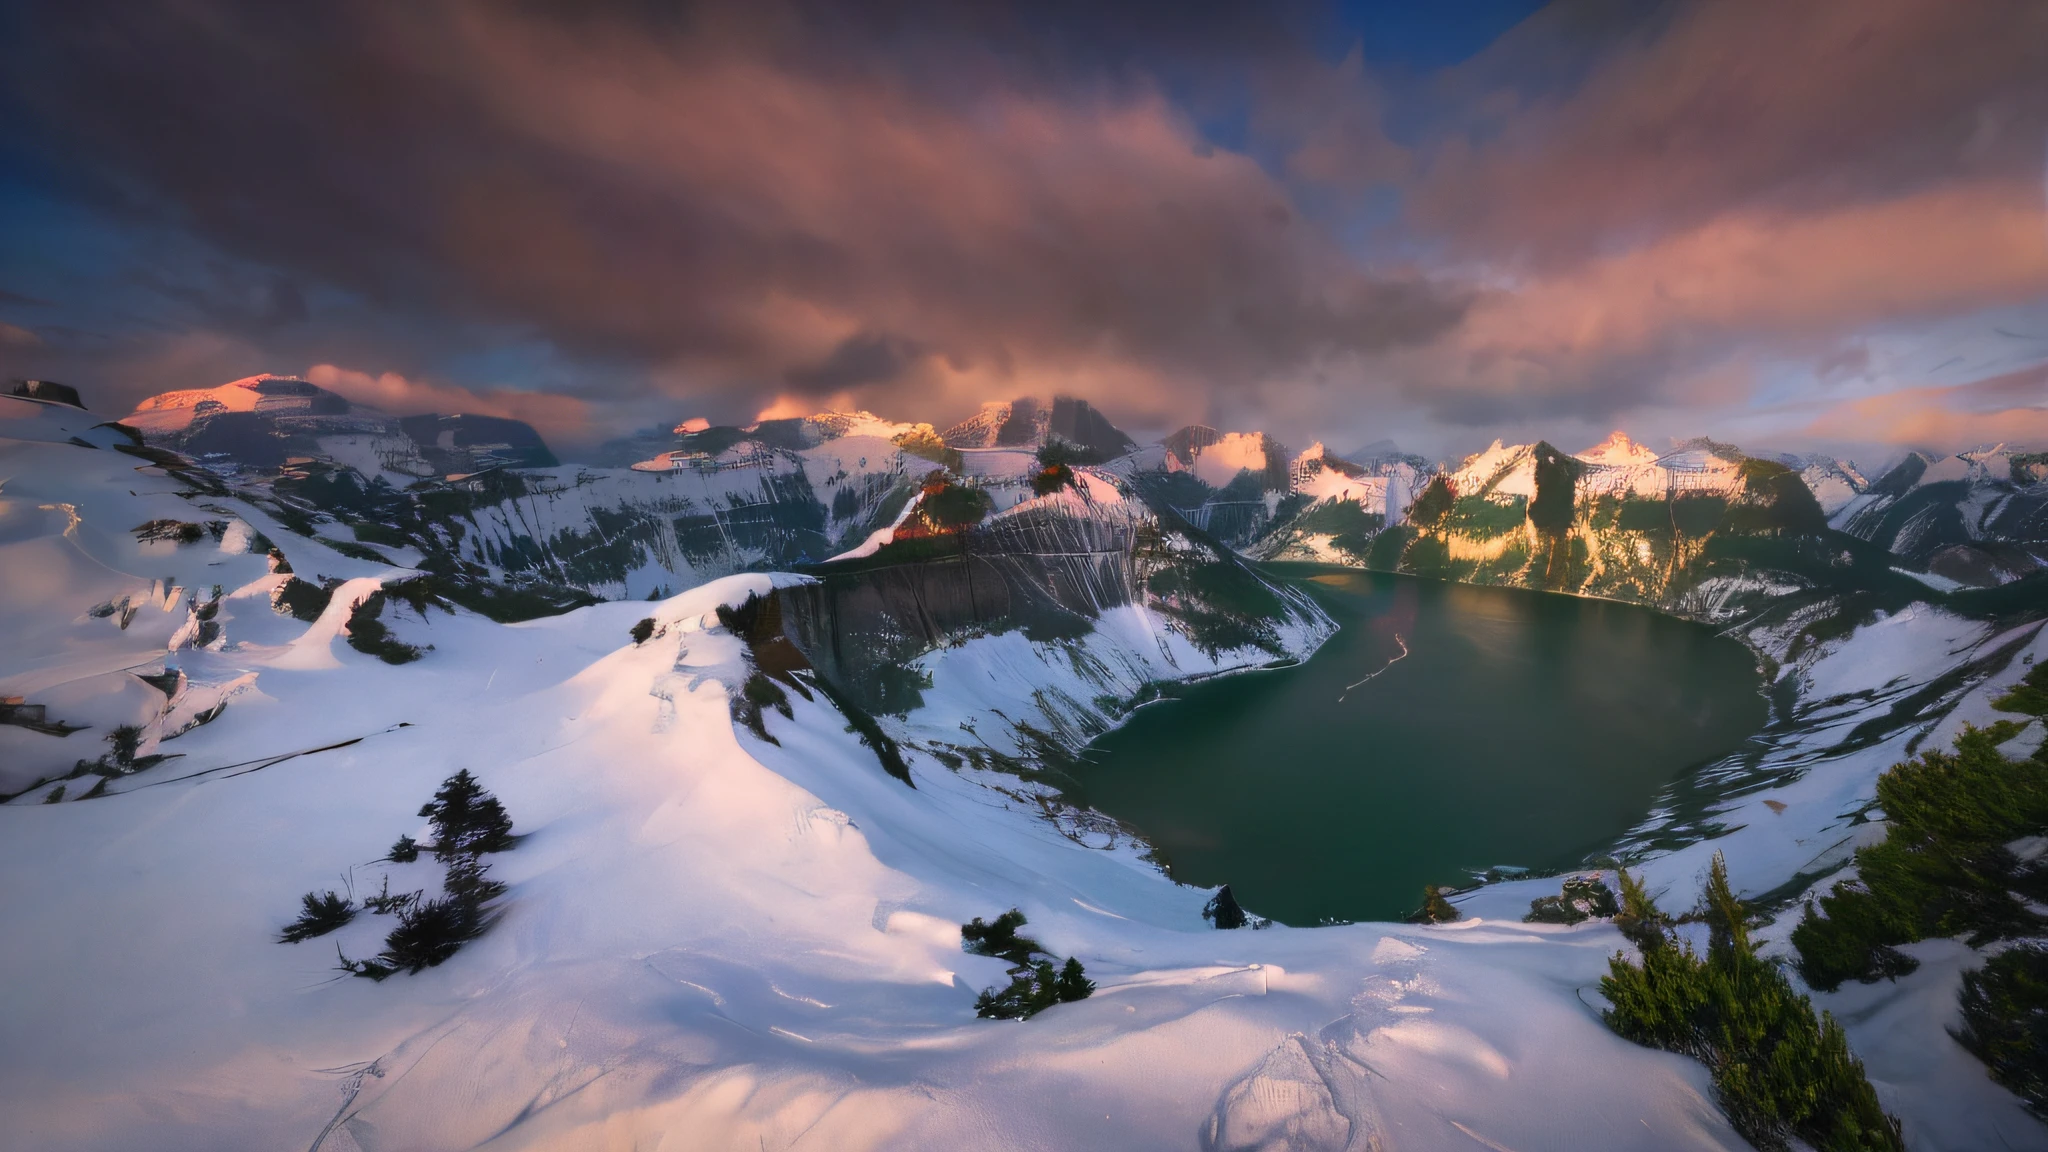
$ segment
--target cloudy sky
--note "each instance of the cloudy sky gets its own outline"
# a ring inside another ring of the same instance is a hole
[[[1347,447],[1385,436],[1433,454],[1538,434],[1579,449],[1619,426],[1650,442],[1702,433],[1759,448],[1878,452],[2003,440],[2048,445],[2048,5],[2034,0],[1779,0],[1262,4],[816,2],[576,5],[450,0],[315,5],[11,0],[0,8],[0,375],[59,378],[115,414],[147,395],[265,371],[296,372],[387,409],[493,411],[528,418],[566,449],[697,414],[722,422],[848,406],[943,424],[1013,394],[1079,394],[1142,435],[1196,420]]]

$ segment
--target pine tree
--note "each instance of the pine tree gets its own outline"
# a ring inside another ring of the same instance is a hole
[[[993,923],[987,923],[977,917],[961,927],[963,950],[973,954],[1007,959],[1016,965],[1030,964],[1032,955],[1045,951],[1033,938],[1018,935],[1017,930],[1028,922],[1020,910],[1014,908],[999,915]]]
[[[1620,910],[1613,920],[1616,928],[1645,954],[1669,943],[1668,930],[1671,921],[1656,906],[1639,877],[1632,875],[1625,869],[1617,868],[1617,875],[1621,891]]]
[[[330,890],[324,893],[307,892],[302,897],[302,915],[284,929],[278,938],[280,943],[294,943],[331,932],[350,922],[356,911],[351,901]]]
[[[1059,986],[1056,972],[1051,960],[1039,960],[1032,966],[1033,986],[1030,1002],[1030,1013],[1035,1014],[1059,1003]]]
[[[419,845],[410,835],[402,835],[394,844],[387,855],[387,859],[396,863],[409,863],[417,860],[419,853]]]
[[[447,779],[430,802],[422,807],[419,814],[432,820],[436,835],[435,856],[443,862],[453,861],[457,856],[507,850],[512,844],[512,823],[501,802],[478,784],[466,768]]]
[[[1076,958],[1068,957],[1057,978],[1057,1001],[1062,1002],[1072,1002],[1088,998],[1095,989],[1094,983],[1086,978],[1083,966]]]
[[[1442,923],[1456,920],[1459,915],[1458,911],[1448,900],[1445,895],[1446,890],[1436,885],[1425,885],[1423,906],[1419,911],[1410,917],[1410,921],[1416,923]]]
[[[1745,908],[1732,892],[1723,855],[1716,851],[1711,863],[1705,898],[1704,917],[1710,928],[1710,956],[1730,955],[1745,959],[1753,955]]]
[[[387,936],[386,949],[377,959],[385,968],[416,973],[427,967],[435,966],[454,955],[463,943],[482,934],[483,920],[481,909],[461,899],[451,896],[443,899],[422,901],[399,912],[399,925]]]

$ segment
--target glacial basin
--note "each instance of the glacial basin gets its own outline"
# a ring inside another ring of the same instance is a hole
[[[1650,814],[1661,792],[1688,773],[1739,749],[1768,719],[1763,680],[1748,649],[1708,628],[1630,605],[1512,589],[1478,587],[1348,569],[1289,565],[1276,568],[1311,592],[1341,625],[1337,634],[1303,665],[1211,680],[1141,710],[1086,749],[1069,797],[1123,820],[1147,836],[1177,881],[1208,887],[1227,882],[1246,909],[1289,925],[1400,918],[1418,907],[1424,884],[1464,885],[1486,868],[1570,869],[1597,857]]]

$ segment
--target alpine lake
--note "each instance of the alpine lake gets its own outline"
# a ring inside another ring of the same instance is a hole
[[[1489,870],[1563,871],[1599,859],[1692,772],[1743,747],[1769,718],[1763,679],[1747,648],[1707,627],[1631,605],[1514,589],[1471,586],[1351,569],[1279,564],[1270,571],[1308,591],[1338,623],[1340,630],[1303,664],[1203,681],[1143,709],[1087,747],[1067,789],[1071,799],[1117,818],[1146,836],[1176,881],[1204,887],[1227,883],[1247,911],[1290,925],[1403,918],[1420,906],[1424,884],[1464,887]]]

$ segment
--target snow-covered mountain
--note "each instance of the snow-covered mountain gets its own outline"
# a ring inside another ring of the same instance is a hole
[[[1633,601],[1716,624],[1769,617],[1826,620],[1845,612],[1892,610],[1934,591],[2001,586],[2039,570],[2048,551],[2048,487],[2026,473],[2037,457],[1990,450],[1951,459],[1937,471],[1917,455],[1868,484],[1854,466],[1825,457],[1763,457],[1711,440],[1696,438],[1659,454],[1617,432],[1599,445],[1570,456],[1545,443],[1510,445],[1498,442],[1451,467],[1412,480],[1404,523],[1392,523],[1379,496],[1298,484],[1295,499],[1248,549],[1263,558],[1347,564],[1476,583],[1516,585]]]
[[[1,1118],[43,1149],[663,1147],[1741,1148],[1697,1063],[1621,1041],[1585,1003],[1623,939],[1609,923],[1527,925],[1521,912],[1556,879],[1501,882],[1460,897],[1459,923],[1217,932],[1201,916],[1210,892],[1172,884],[1129,828],[1067,804],[1030,769],[1119,719],[1160,684],[1305,658],[1330,629],[1312,602],[1239,561],[1222,535],[1235,504],[1262,538],[1327,536],[1333,555],[1460,578],[1638,598],[1726,625],[1778,667],[1778,719],[1703,832],[1654,815],[1630,846],[1651,888],[1683,908],[1716,848],[1748,894],[1807,891],[1867,836],[1875,777],[1918,746],[1944,746],[2048,650],[2037,604],[1960,592],[1894,570],[1911,560],[1831,528],[1801,469],[1704,442],[1652,457],[1617,439],[1575,458],[1547,444],[1498,447],[1438,473],[1392,453],[1359,463],[1252,434],[1150,446],[1092,465],[1026,444],[953,445],[931,428],[847,413],[736,429],[688,428],[657,469],[541,468],[400,483],[368,459],[210,468],[72,407],[0,396],[0,870]],[[307,889],[434,889],[434,863],[393,859],[394,837],[426,838],[419,804],[460,767],[502,798],[522,839],[492,865],[505,885],[490,928],[439,965],[377,983],[337,972],[337,957],[372,954],[389,920],[366,912],[323,939],[280,945],[276,933]],[[1825,996],[1912,1142],[1939,1147],[2044,1146],[2043,1130],[1945,1034],[1967,947],[1928,940],[1918,973]],[[1084,960],[1098,992],[1019,1026],[974,1018],[974,992],[1003,980],[1004,961],[961,952],[959,925],[1015,906],[1048,949]]]
[[[1831,512],[1830,523],[1842,531],[1877,544],[1945,579],[1972,586],[1996,586],[2042,570],[2048,551],[2048,454],[2009,451],[2004,444],[1938,459],[1923,453],[1909,454]]]
[[[521,421],[491,416],[425,414],[396,418],[297,377],[259,374],[213,388],[168,392],[146,399],[121,422],[139,432],[148,443],[173,449],[224,470],[275,471],[291,460],[331,460],[400,485],[449,473],[466,474],[498,467],[550,467],[557,461],[535,430]]]

